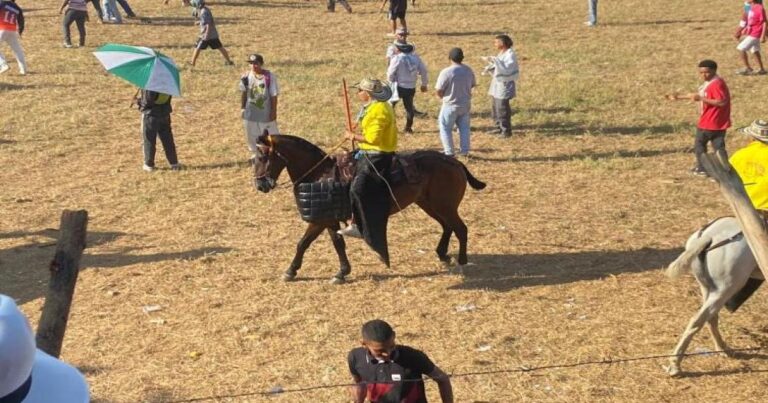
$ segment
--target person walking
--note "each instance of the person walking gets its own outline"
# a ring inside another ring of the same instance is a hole
[[[760,50],[760,44],[765,42],[766,38],[766,18],[764,9],[762,4],[762,0],[746,0],[749,5],[749,9],[746,14],[745,26],[741,32],[742,36],[738,45],[737,49],[740,53],[742,63],[744,64],[744,68],[737,71],[738,75],[749,75],[754,74],[765,75],[766,71],[764,68]],[[750,65],[747,53],[748,51],[752,53],[759,68],[759,70],[755,73]]]
[[[65,7],[67,8],[62,24],[62,28],[64,36],[64,48],[72,48],[70,28],[73,22],[76,24],[79,35],[79,47],[85,47],[86,31],[85,23],[88,18],[86,4],[85,0],[64,0],[60,9],[60,15],[64,12]]]
[[[102,22],[109,23],[122,24],[122,17],[120,13],[117,8],[116,0],[103,0],[102,4],[103,12],[102,18]]]
[[[391,37],[395,37],[397,30],[397,20],[399,19],[401,27],[405,30],[407,30],[406,16],[408,0],[383,0],[379,11],[383,11],[384,7],[388,1],[390,3],[388,16],[391,24],[391,32],[387,35]]]
[[[5,42],[10,46],[18,65],[20,75],[26,75],[27,69],[24,51],[20,43],[20,39],[24,29],[24,19],[23,10],[16,4],[15,0],[4,0],[0,2],[0,43]],[[10,68],[6,60],[0,52],[0,73],[7,72]]]
[[[193,68],[201,50],[209,48],[219,50],[225,60],[225,65],[231,66],[235,64],[231,60],[227,51],[222,44],[214,21],[212,13],[206,5],[204,0],[191,0],[190,4],[195,8],[199,20],[200,32],[190,64]]]
[[[589,27],[594,27],[597,23],[597,14],[598,0],[587,0],[588,10],[588,19],[584,24]]]
[[[264,60],[261,54],[251,54],[247,59],[252,68],[242,76],[239,83],[239,89],[241,93],[241,109],[247,144],[251,153],[251,161],[254,161],[258,144],[258,138],[266,131],[270,134],[278,134],[277,117],[279,88],[276,76],[271,72],[263,68]]]
[[[140,96],[136,101],[140,111],[142,112],[142,132],[144,161],[143,168],[146,172],[151,172],[155,170],[156,142],[159,136],[166,156],[172,170],[179,170],[181,166],[178,161],[174,139],[171,126],[172,96],[170,95],[147,90],[141,90]]]
[[[472,89],[476,84],[475,76],[472,70],[463,63],[464,55],[461,48],[454,48],[449,51],[448,57],[451,62],[450,66],[441,71],[435,85],[436,95],[442,99],[442,104],[438,120],[441,141],[446,155],[454,156],[454,147],[452,132],[454,126],[458,127],[460,138],[460,144],[459,155],[465,157],[469,156],[470,148],[470,116]]]
[[[511,117],[512,111],[510,105],[510,100],[516,97],[516,83],[519,78],[519,66],[516,54],[512,48],[513,44],[512,39],[507,35],[504,34],[495,36],[494,45],[499,52],[496,56],[482,57],[482,59],[488,63],[487,71],[491,72],[492,76],[488,93],[492,99],[492,115],[495,127],[488,133],[498,135],[502,137],[507,138],[511,136]]]
[[[342,6],[348,13],[352,13],[352,9],[347,0],[327,0],[327,11],[332,13],[335,12],[335,5],[337,2],[342,5]]]
[[[355,403],[363,403],[368,399],[372,402],[381,402],[418,403],[427,402],[423,374],[437,382],[442,403],[453,403],[454,399],[450,377],[433,362],[424,352],[405,345],[395,344],[396,333],[386,321],[376,319],[366,322],[361,329],[361,346],[350,351],[347,358],[349,370],[356,385],[350,388]]]
[[[413,122],[416,111],[414,104],[414,99],[416,92],[417,79],[421,76],[421,81],[420,92],[426,92],[428,88],[428,73],[425,65],[419,56],[415,54],[413,45],[407,44],[395,43],[395,55],[391,58],[387,73],[387,79],[395,85],[399,97],[403,102],[404,107],[406,111],[406,121],[404,132],[409,134],[413,133]]]
[[[726,130],[731,126],[731,99],[728,87],[723,79],[717,75],[717,63],[712,60],[702,60],[698,65],[698,74],[703,83],[699,88],[697,92],[684,95],[673,94],[666,97],[671,100],[689,100],[700,103],[700,117],[697,125],[694,148],[697,163],[691,171],[693,175],[708,176],[702,165],[702,157],[707,151],[707,143],[711,143],[718,157],[723,163],[727,163],[728,157],[725,147]]]

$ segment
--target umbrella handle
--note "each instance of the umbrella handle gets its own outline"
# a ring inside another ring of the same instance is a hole
[[[136,100],[139,93],[141,89],[139,88],[138,87],[133,97],[132,98],[131,102],[129,105],[129,109],[130,109],[136,104]]]

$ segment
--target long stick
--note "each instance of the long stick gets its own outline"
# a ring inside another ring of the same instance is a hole
[[[352,132],[352,120],[351,113],[350,104],[346,79],[342,79],[343,89],[343,94],[344,104],[346,116],[347,129]]]

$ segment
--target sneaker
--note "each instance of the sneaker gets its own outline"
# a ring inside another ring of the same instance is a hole
[[[142,169],[147,172],[153,172],[155,169],[155,167],[144,164]]]
[[[175,163],[177,164],[172,164],[170,165],[170,169],[173,171],[180,171],[182,169],[182,165],[179,163]]]
[[[9,70],[10,68],[8,64],[3,64],[1,65],[0,66],[0,73],[3,73]]]
[[[225,62],[225,66],[234,66],[234,62],[230,60],[226,61]]]
[[[737,70],[736,73],[738,75],[751,75],[754,73],[752,69],[750,68],[742,68],[744,69]]]
[[[347,237],[362,238],[364,238],[363,237],[358,228],[356,224],[350,224],[345,228],[337,231],[337,234],[340,235]]]
[[[584,22],[584,25],[588,27],[594,27],[596,24],[596,22],[586,21],[588,22]]]
[[[699,167],[693,167],[690,172],[692,175],[708,177],[709,176],[706,171]]]
[[[65,48],[71,48],[74,46],[70,43],[64,43],[63,46]]]
[[[766,70],[762,69],[758,71],[754,74],[759,75],[764,75],[768,74],[768,72]]]
[[[20,75],[26,75],[27,73],[26,69],[20,69],[19,72]]]

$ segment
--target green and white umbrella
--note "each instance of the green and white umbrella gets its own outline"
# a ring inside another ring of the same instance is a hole
[[[106,44],[93,52],[96,57],[109,72],[143,89],[180,97],[180,78],[178,68],[172,59],[150,48],[117,44]]]

